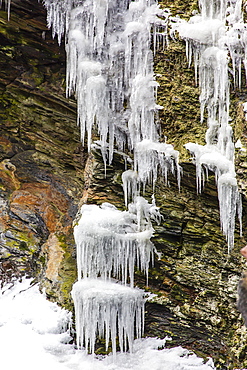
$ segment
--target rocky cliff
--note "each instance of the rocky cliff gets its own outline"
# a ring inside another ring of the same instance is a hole
[[[0,221],[0,278],[2,283],[30,275],[46,289],[47,297],[72,310],[70,291],[76,277],[75,247],[73,237],[73,223],[80,205],[86,202],[100,204],[105,201],[113,203],[120,209],[124,209],[121,174],[125,167],[124,159],[116,155],[112,166],[107,166],[106,173],[99,153],[88,154],[81,144],[76,119],[76,101],[65,98],[65,60],[64,45],[59,46],[47,28],[45,10],[40,2],[33,0],[13,0],[11,4],[11,16],[9,22],[4,8],[0,12],[0,199],[1,204]],[[185,55],[185,45],[181,40],[171,41],[165,50],[159,50],[155,59],[155,68],[160,85],[157,102],[165,107],[160,116],[162,135],[180,151],[183,173],[180,192],[175,178],[169,177],[168,187],[161,178],[156,185],[156,199],[164,220],[158,225],[154,225],[155,233],[153,241],[162,256],[150,270],[148,288],[144,276],[137,271],[135,280],[139,286],[157,294],[146,306],[146,335],[164,337],[168,334],[172,339],[169,346],[181,345],[193,350],[202,356],[212,356],[219,370],[247,367],[246,343],[247,333],[236,307],[237,285],[245,265],[238,251],[246,242],[246,191],[247,187],[246,172],[247,154],[243,151],[236,151],[237,174],[243,202],[243,237],[239,238],[239,224],[236,229],[235,246],[231,253],[227,254],[227,244],[220,229],[217,193],[214,176],[210,175],[201,196],[196,193],[195,169],[183,145],[190,140],[204,143],[206,127],[200,124],[199,92],[194,79],[194,71],[188,67]],[[246,101],[247,91],[244,87],[241,91],[232,91],[231,113],[236,141],[239,137],[246,146],[246,123],[241,102]],[[160,5],[170,8],[174,14],[187,18],[197,6],[197,1],[163,0]],[[147,189],[145,195],[149,200],[153,189]]]

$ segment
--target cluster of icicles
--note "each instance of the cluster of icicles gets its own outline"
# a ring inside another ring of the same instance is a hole
[[[160,143],[155,120],[158,110],[162,108],[155,103],[157,86],[153,71],[153,53],[150,47],[165,43],[167,36],[167,23],[169,12],[160,8],[155,1],[107,0],[44,0],[47,11],[48,24],[53,30],[53,36],[57,35],[60,43],[65,32],[67,59],[67,96],[73,95],[77,98],[78,114],[78,124],[81,130],[81,137],[83,144],[86,136],[89,151],[92,145],[91,140],[93,127],[97,127],[99,139],[95,145],[100,148],[105,165],[111,163],[115,149],[122,152],[126,149],[133,152],[132,168],[124,172],[122,177],[127,211],[120,212],[113,205],[105,203],[100,206],[92,205],[82,205],[80,220],[74,230],[77,252],[78,282],[74,284],[72,291],[76,316],[77,346],[93,353],[97,336],[105,338],[106,351],[111,341],[113,356],[117,348],[116,336],[121,351],[132,350],[134,339],[143,336],[145,292],[134,287],[134,269],[138,268],[148,276],[148,267],[157,252],[150,239],[153,234],[151,220],[159,221],[160,215],[154,200],[150,205],[140,194],[140,187],[150,183],[154,185],[160,171],[166,179],[169,171],[176,175],[180,183],[180,167],[178,163],[178,154],[169,143]]]
[[[177,19],[173,26],[173,32],[178,31],[181,37],[186,40],[186,47],[187,55],[190,65],[193,55],[196,80],[199,79],[201,111],[201,120],[203,123],[206,108],[208,129],[206,133],[206,145],[201,145],[194,143],[187,143],[185,146],[193,155],[197,173],[197,187],[199,194],[209,170],[214,171],[218,190],[221,226],[223,233],[226,237],[228,244],[228,252],[232,249],[234,242],[235,217],[238,213],[241,234],[241,199],[238,189],[236,178],[234,162],[234,147],[232,129],[230,125],[229,109],[230,99],[229,84],[229,59],[232,63],[232,73],[235,86],[241,87],[241,76],[242,64],[247,69],[247,28],[243,20],[242,7],[242,0],[199,0],[200,14],[195,14],[188,22]]]
[[[159,141],[158,131],[155,123],[157,114],[162,107],[156,104],[156,92],[158,85],[154,77],[152,44],[155,48],[167,42],[168,23],[171,19],[172,32],[177,31],[186,41],[189,64],[193,53],[195,62],[196,79],[199,72],[201,111],[202,121],[206,107],[209,120],[205,146],[189,143],[185,146],[194,155],[197,171],[197,186],[200,193],[205,175],[204,171],[213,170],[216,176],[219,198],[222,229],[227,238],[229,250],[233,245],[234,239],[235,215],[238,210],[241,219],[241,205],[234,169],[234,148],[229,113],[228,50],[231,54],[236,82],[240,84],[240,77],[241,63],[246,58],[241,53],[244,40],[241,1],[199,0],[201,12],[187,22],[171,18],[168,10],[160,8],[155,0],[44,0],[49,25],[60,42],[65,35],[67,58],[67,96],[73,95],[77,98],[78,116],[82,142],[87,138],[88,150],[91,146],[92,131],[97,127],[99,138],[97,144],[100,148],[105,165],[112,162],[114,150],[122,152],[126,149],[133,153],[132,167],[122,175],[125,201],[128,211],[121,212],[109,204],[81,206],[81,219],[75,229],[75,238],[77,246],[78,282],[74,284],[72,295],[75,303],[77,340],[78,345],[93,353],[97,336],[104,337],[106,342],[106,350],[111,340],[113,354],[117,351],[116,336],[121,351],[131,350],[134,338],[143,335],[145,293],[134,287],[134,267],[138,268],[148,275],[148,267],[156,251],[150,240],[153,234],[151,219],[159,221],[160,216],[154,200],[150,205],[140,194],[140,188],[148,184],[155,186],[158,174],[163,175],[166,182],[168,172],[174,173],[180,186],[181,169],[179,165],[179,153],[170,145]]]
[[[145,273],[148,279],[148,270],[150,261],[153,261],[154,253],[158,254],[150,239],[153,233],[151,219],[159,221],[159,212],[154,203],[150,205],[143,197],[137,197],[134,203],[130,204],[128,211],[119,211],[112,204],[104,203],[100,206],[94,205],[83,205],[81,209],[81,217],[78,224],[74,227],[74,232],[77,249],[78,282],[73,285],[72,296],[75,304],[77,345],[93,353],[95,348],[96,335],[104,338],[107,351],[110,339],[114,356],[116,353],[116,337],[118,337],[120,351],[132,351],[134,339],[142,336],[144,328],[144,305],[146,300],[144,291],[134,287],[134,272],[135,266]]]

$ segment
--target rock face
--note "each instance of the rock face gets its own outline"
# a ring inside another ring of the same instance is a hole
[[[121,174],[125,167],[124,159],[116,154],[112,166],[107,166],[106,176],[100,154],[96,152],[88,155],[81,145],[76,120],[76,102],[65,98],[65,57],[63,44],[60,48],[46,27],[46,13],[41,3],[27,0],[12,0],[10,22],[4,9],[0,12],[0,129],[0,278],[2,284],[26,274],[41,282],[49,298],[72,310],[70,291],[76,277],[75,248],[72,231],[73,223],[80,204],[110,202],[124,210]],[[156,200],[164,219],[159,225],[154,225],[155,233],[153,241],[162,256],[150,270],[148,288],[144,276],[137,271],[135,281],[141,287],[156,293],[156,297],[146,305],[146,335],[164,337],[168,335],[173,338],[169,345],[181,345],[195,351],[203,356],[212,356],[219,370],[247,367],[246,343],[247,333],[236,307],[237,285],[244,268],[244,262],[239,251],[246,241],[246,188],[246,152],[236,153],[238,179],[243,195],[243,237],[239,238],[239,225],[237,225],[235,246],[231,254],[227,255],[227,244],[220,229],[217,193],[214,178],[211,174],[202,194],[198,196],[196,192],[195,170],[183,145],[190,140],[203,143],[206,129],[199,121],[199,92],[194,82],[194,71],[187,67],[184,43],[171,42],[165,51],[160,50],[156,55],[155,66],[159,79],[158,103],[165,107],[160,117],[162,133],[181,153],[183,174],[180,193],[175,178],[169,177],[169,187],[160,179],[156,186]],[[241,101],[245,101],[247,90],[232,92],[232,113],[235,136],[246,144],[246,127]],[[196,7],[197,1],[167,1],[161,1],[162,6],[170,7],[174,13],[189,16]],[[153,190],[147,188],[145,195],[149,200]]]
[[[36,277],[42,277],[43,284],[47,287],[48,295],[56,297],[61,290],[67,292],[76,278],[74,243],[72,233],[72,223],[78,209],[78,204],[82,195],[84,183],[83,179],[84,155],[76,125],[76,103],[65,98],[64,88],[65,72],[65,58],[64,51],[51,36],[46,27],[46,14],[42,4],[34,1],[12,1],[11,6],[11,18],[9,22],[4,8],[0,13],[1,18],[0,49],[0,89],[1,93],[0,106],[0,186],[1,216],[0,220],[1,236],[1,260],[0,269],[2,282],[26,274]],[[67,304],[68,294],[61,294],[61,303]]]

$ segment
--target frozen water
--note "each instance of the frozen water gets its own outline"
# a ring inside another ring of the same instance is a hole
[[[8,17],[8,21],[10,18],[10,12],[11,0],[0,0],[0,9],[2,6],[4,2],[5,8],[7,9]]]
[[[201,192],[209,169],[215,173],[218,192],[221,226],[224,235],[225,235],[228,242],[228,247],[229,251],[233,247],[234,243],[235,217],[237,214],[238,216],[240,227],[240,234],[242,227],[242,217],[241,213],[242,209],[241,199],[241,195],[239,194],[234,166],[234,163],[221,153],[217,146],[213,145],[201,145],[193,143],[188,143],[184,146],[192,153],[196,167],[197,181],[197,188],[199,193]]]
[[[95,334],[105,335],[108,347],[109,332],[112,340],[114,354],[116,350],[116,321],[118,320],[121,351],[127,349],[126,340],[131,350],[134,338],[134,322],[142,322],[143,302],[141,310],[133,307],[133,316],[125,298],[119,307],[111,295],[105,295],[102,302],[83,294],[85,281],[80,279],[101,277],[105,280],[104,287],[107,292],[111,276],[120,279],[125,285],[129,282],[133,288],[135,266],[145,273],[148,279],[148,268],[156,251],[150,239],[153,234],[151,219],[159,221],[160,215],[154,200],[151,205],[138,195],[141,182],[144,188],[147,182],[155,184],[159,170],[166,180],[168,171],[176,174],[180,180],[180,169],[178,163],[178,152],[170,145],[160,143],[155,122],[158,110],[163,108],[156,104],[156,99],[158,84],[155,80],[153,69],[153,53],[150,49],[152,42],[155,48],[163,38],[163,45],[167,38],[167,22],[170,11],[161,9],[155,0],[119,0],[115,1],[107,0],[63,0],[43,0],[47,11],[48,26],[53,29],[53,35],[57,34],[59,43],[64,33],[66,37],[67,69],[67,96],[74,94],[77,100],[78,122],[81,129],[81,139],[83,143],[87,135],[87,145],[90,152],[93,132],[97,127],[99,138],[96,145],[100,145],[105,167],[107,160],[111,163],[115,145],[119,151],[127,148],[134,152],[134,171],[127,171],[122,175],[126,209],[129,202],[129,211],[121,212],[111,205],[105,204],[99,207],[94,205],[88,206],[84,205],[81,209],[81,217],[74,231],[77,248],[78,282],[73,291],[76,310],[76,318],[78,325],[78,342],[94,353]],[[139,300],[139,291],[125,287],[127,298],[132,294],[135,302]],[[137,337],[142,335],[138,325],[136,332]],[[94,319],[88,320],[90,313],[94,315]],[[93,289],[88,288],[89,293],[93,294]],[[91,326],[84,327],[90,320]],[[130,322],[126,322],[125,316],[129,318]],[[120,289],[118,284],[114,289]],[[100,293],[96,296],[100,299]]]
[[[78,123],[81,129],[82,143],[86,139],[90,151],[92,134],[96,126],[105,166],[107,159],[111,164],[115,144],[119,151],[126,147],[134,153],[134,168],[123,173],[123,184],[126,208],[129,203],[129,211],[121,212],[109,204],[85,206],[81,207],[81,216],[74,233],[77,246],[78,280],[73,289],[73,293],[77,315],[78,344],[93,352],[97,333],[106,337],[107,346],[111,336],[114,354],[116,349],[117,322],[121,350],[127,349],[126,340],[131,349],[134,340],[133,321],[141,322],[139,308],[133,308],[134,316],[130,321],[123,319],[128,316],[123,307],[128,309],[131,295],[138,301],[139,291],[128,287],[110,283],[110,278],[114,277],[133,287],[135,265],[147,275],[149,264],[156,250],[150,240],[153,233],[151,219],[159,221],[160,215],[153,198],[152,206],[139,195],[140,185],[155,184],[159,173],[167,180],[168,171],[176,175],[179,187],[181,171],[178,161],[179,155],[172,145],[160,143],[155,118],[161,107],[156,104],[157,84],[153,71],[153,53],[150,48],[152,41],[155,47],[161,38],[167,41],[167,23],[170,11],[161,9],[155,0],[118,1],[100,0],[43,0],[47,10],[48,24],[61,42],[62,35],[66,34],[67,70],[67,96],[75,95],[78,103]],[[241,202],[237,186],[234,165],[234,147],[231,128],[229,124],[229,80],[228,75],[229,53],[232,59],[234,79],[235,84],[241,84],[241,64],[247,66],[246,57],[243,47],[247,38],[241,12],[241,0],[199,0],[200,14],[193,16],[189,22],[177,21],[174,27],[186,41],[189,64],[194,54],[195,72],[199,79],[201,111],[201,121],[203,121],[206,109],[208,127],[205,146],[188,143],[186,147],[193,154],[197,172],[197,184],[199,193],[209,170],[214,171],[217,183],[220,209],[221,226],[228,243],[228,249],[232,248],[234,241],[235,215],[238,213],[241,224]],[[117,290],[122,289],[126,292],[120,303],[116,300],[122,295]],[[92,284],[87,278],[103,278],[104,282],[98,279]],[[92,313],[91,325],[88,326],[88,319]],[[100,289],[95,292],[97,281]],[[142,332],[137,329],[136,336]]]
[[[207,111],[207,121],[208,129],[206,133],[206,146],[189,143],[184,146],[193,154],[196,166],[197,176],[197,188],[200,193],[208,170],[214,171],[217,183],[221,223],[221,227],[228,243],[228,250],[232,249],[234,242],[235,217],[238,213],[241,233],[241,201],[237,185],[234,164],[234,147],[232,129],[229,123],[229,53],[232,61],[234,81],[235,85],[241,86],[241,67],[243,63],[246,67],[246,26],[243,22],[241,8],[242,0],[199,0],[200,14],[194,15],[188,22],[180,20],[174,23],[173,28],[178,31],[181,37],[185,39],[188,59],[190,65],[193,54],[194,58],[196,80],[199,79],[201,111],[201,119],[203,123],[205,111]]]
[[[160,42],[160,38],[167,39],[167,22],[169,13],[166,9],[162,10],[155,1],[140,0],[136,1],[125,0],[119,1],[101,0],[87,0],[83,2],[79,0],[69,1],[43,0],[47,11],[48,26],[53,29],[53,35],[57,34],[59,42],[65,32],[66,38],[67,66],[67,96],[75,94],[78,104],[78,122],[81,128],[81,137],[83,142],[87,133],[88,147],[90,151],[93,127],[97,127],[102,147],[102,152],[105,162],[108,153],[108,161],[112,161],[114,141],[119,149],[123,147],[123,136],[125,144],[131,149],[135,148],[136,143],[144,139],[158,140],[158,136],[155,121],[155,113],[161,108],[155,102],[157,86],[153,71],[153,54],[150,49],[152,41],[155,46]]]
[[[102,0],[71,1],[43,0],[47,10],[48,26],[53,29],[53,35],[57,34],[59,42],[65,32],[66,38],[67,66],[67,96],[74,94],[77,100],[78,120],[81,130],[81,137],[83,144],[86,136],[89,151],[91,147],[92,132],[97,128],[99,136],[99,142],[105,166],[107,161],[111,164],[115,145],[119,151],[127,148],[134,152],[136,169],[142,171],[146,164],[148,157],[155,156],[149,160],[155,162],[155,170],[148,166],[145,171],[145,175],[140,172],[139,181],[145,183],[149,181],[154,184],[153,175],[157,176],[157,170],[161,165],[161,173],[167,175],[167,169],[173,167],[172,160],[163,158],[168,155],[167,149],[165,155],[149,149],[144,157],[138,154],[137,145],[148,140],[158,145],[159,137],[155,123],[158,112],[162,107],[156,104],[156,99],[158,84],[155,79],[153,69],[153,53],[151,49],[151,44],[156,47],[167,42],[167,28],[170,12],[166,9],[161,9],[155,0],[118,1]],[[176,154],[175,163],[179,155]],[[142,158],[146,160],[144,164]]]
[[[177,177],[178,186],[180,187],[181,168],[179,165],[179,152],[175,150],[171,144],[169,144],[156,142],[146,139],[136,144],[135,148],[134,165],[135,171],[137,171],[139,180],[143,183],[144,187],[146,183],[150,183],[154,185],[157,179],[159,171],[164,178],[167,184],[168,173],[170,172]]]
[[[138,188],[139,188],[138,179],[138,173],[132,170],[127,170],[122,173],[122,178],[124,194],[125,202],[125,206],[127,207],[129,202],[135,198],[139,193]]]
[[[83,0],[43,0],[47,10],[47,22],[60,42],[65,34],[67,58],[67,96],[75,95],[78,103],[78,123],[81,129],[82,143],[87,135],[88,151],[91,147],[92,132],[97,127],[104,162],[111,163],[115,144],[120,151],[127,147],[134,152],[134,170],[123,173],[123,183],[126,207],[130,200],[129,211],[121,212],[111,205],[93,206],[83,206],[81,219],[75,229],[78,260],[78,282],[74,285],[72,293],[75,302],[78,345],[93,353],[97,334],[106,338],[106,349],[111,338],[114,356],[116,357],[116,336],[119,336],[120,349],[133,351],[134,337],[141,337],[143,330],[144,296],[142,291],[126,286],[128,280],[133,287],[135,265],[148,275],[148,266],[156,250],[150,240],[153,233],[151,218],[159,222],[160,216],[154,200],[151,205],[139,195],[139,184],[155,184],[159,171],[167,181],[168,172],[176,173],[179,185],[181,170],[178,163],[178,153],[170,144],[160,143],[155,121],[158,110],[163,108],[156,104],[157,84],[153,71],[153,54],[149,47],[167,41],[167,22],[170,11],[161,9],[155,0]],[[194,56],[196,73],[199,68],[199,83],[201,91],[201,116],[203,121],[205,108],[208,115],[208,128],[205,147],[194,146],[194,154],[197,167],[197,180],[199,192],[204,178],[203,168],[214,170],[217,178],[222,230],[227,237],[229,248],[233,245],[235,214],[241,208],[234,170],[234,148],[229,118],[228,49],[232,58],[235,83],[241,84],[241,64],[247,65],[246,54],[243,50],[247,37],[245,26],[242,21],[241,0],[199,0],[201,14],[191,18],[189,23],[183,22],[177,23],[177,29],[186,41],[189,60]],[[189,358],[187,368],[197,366],[188,353],[181,350],[179,355]],[[125,286],[110,282],[111,275],[123,281]],[[61,326],[56,334],[63,334],[66,330]],[[34,322],[32,318],[24,322],[25,325]],[[10,0],[6,2],[9,13]],[[200,363],[201,369],[209,367]],[[106,280],[95,279],[99,276]],[[66,315],[65,324],[69,322]]]
[[[134,202],[129,204],[129,210],[121,212],[109,203],[104,203],[100,206],[92,205],[83,205],[81,209],[81,216],[78,223],[74,228],[74,233],[77,249],[78,282],[74,284],[72,294],[75,306],[77,342],[78,346],[92,353],[95,349],[95,344],[97,336],[105,338],[107,351],[111,339],[114,358],[116,354],[116,337],[118,335],[120,350],[125,352],[128,348],[132,353],[134,338],[140,338],[143,332],[145,299],[143,291],[133,288],[134,282],[134,270],[135,266],[145,273],[148,279],[148,268],[156,250],[150,239],[153,234],[151,219],[159,222],[161,216],[153,198],[152,205],[135,193]],[[134,172],[129,171],[122,177],[136,181]],[[112,276],[122,281],[123,285],[111,281]],[[131,287],[127,286],[128,281]]]
[[[80,348],[84,348],[94,354],[96,337],[105,338],[106,344],[105,343],[106,351],[108,350],[109,342],[111,340],[113,356],[115,356],[117,347],[116,338],[118,336],[120,351],[122,352],[128,350],[133,353],[133,347],[134,337],[139,338],[142,336],[144,327],[144,303],[145,305],[144,291],[135,288],[131,288],[109,281],[106,282],[99,279],[83,279],[73,285],[72,294],[75,306],[76,322],[77,344]]]
[[[153,230],[150,220],[154,215],[156,210],[156,219],[158,210],[152,203],[151,205],[144,199],[139,197],[137,202],[130,207],[130,211],[119,211],[112,204],[105,203],[100,206],[92,205],[83,205],[81,209],[81,217],[74,229],[74,234],[77,247],[78,280],[88,277],[93,278],[100,276],[105,279],[109,279],[113,277],[120,279],[125,285],[129,281],[132,287],[134,283],[134,268],[136,266],[148,276],[148,270],[150,262],[152,261],[156,250],[153,244],[150,240],[153,234]],[[143,200],[141,207],[141,198]]]

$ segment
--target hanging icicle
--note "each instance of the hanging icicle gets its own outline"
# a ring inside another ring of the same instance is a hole
[[[84,279],[74,284],[72,291],[72,296],[75,304],[77,344],[79,348],[84,348],[89,352],[94,353],[95,347],[96,337],[105,338],[105,347],[107,352],[111,340],[113,356],[115,356],[117,348],[116,338],[118,337],[118,342],[121,352],[129,350],[132,353],[134,339],[139,338],[143,335],[144,327],[144,309],[145,301],[144,292],[136,288],[135,289],[123,286],[115,282],[103,281],[99,279]]]
[[[156,250],[151,240],[154,231],[151,224],[151,218],[158,220],[158,210],[156,206],[147,202],[144,198],[139,197],[136,202],[130,205],[130,211],[119,211],[112,204],[105,203],[100,206],[92,205],[84,205],[81,209],[81,217],[74,229],[74,234],[77,247],[77,255],[78,281],[82,278],[96,278],[99,276],[107,281],[113,277],[119,279],[126,285],[128,282],[133,288],[134,282],[134,270],[135,266],[145,273],[148,279],[148,269],[151,261],[153,261]]]
[[[218,191],[221,225],[223,233],[226,237],[229,252],[234,246],[235,215],[238,213],[241,233],[241,201],[237,185],[234,164],[234,147],[232,129],[230,125],[229,108],[230,103],[229,80],[229,51],[232,60],[235,84],[240,83],[241,65],[245,63],[244,45],[246,45],[245,37],[246,33],[242,33],[241,40],[239,30],[245,30],[241,10],[241,0],[218,0],[214,1],[200,0],[199,5],[201,13],[193,16],[188,22],[184,21],[175,22],[173,26],[173,34],[176,29],[186,42],[187,55],[190,65],[193,54],[195,68],[196,80],[199,79],[201,111],[201,119],[203,123],[205,111],[207,109],[207,121],[208,129],[206,135],[206,146],[190,143],[184,145],[193,155],[196,166],[197,176],[197,190],[201,192],[205,176],[204,171],[214,170]]]

